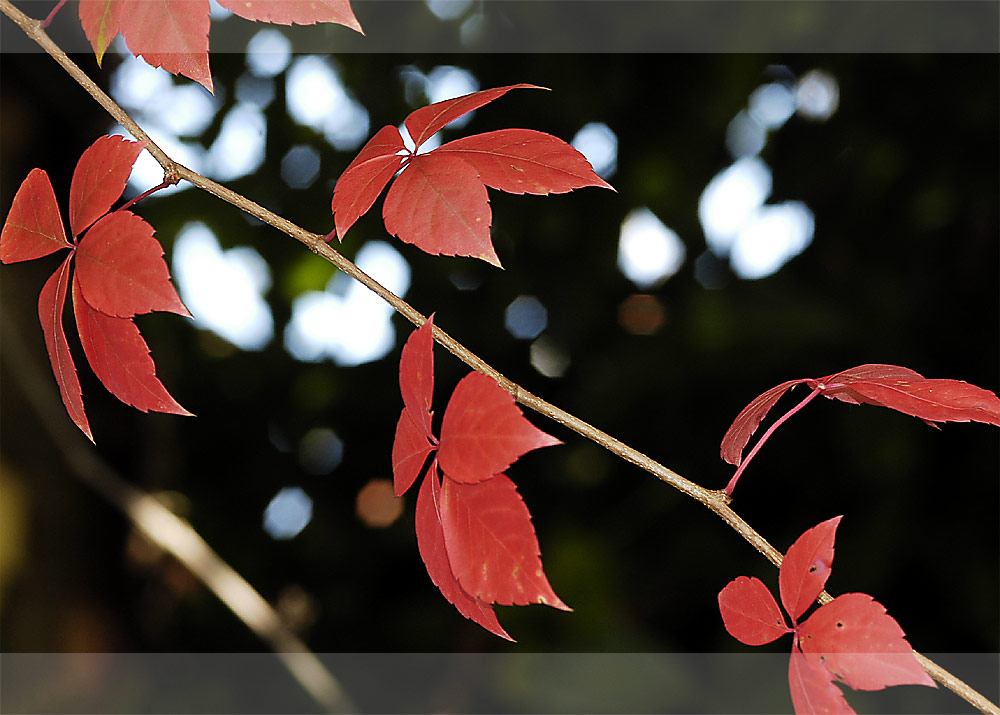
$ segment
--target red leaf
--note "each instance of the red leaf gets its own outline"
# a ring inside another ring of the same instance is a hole
[[[332,204],[337,235],[342,240],[348,230],[359,217],[368,211],[389,181],[402,165],[403,157],[397,153],[406,149],[396,126],[386,126],[374,135],[340,176],[335,186]]]
[[[505,129],[461,138],[442,145],[430,153],[437,155],[446,154],[457,155],[476,169],[482,182],[487,186],[510,193],[544,195],[554,193],[564,193],[587,186],[596,186],[614,190],[594,172],[592,166],[582,154],[561,139],[542,132],[525,129]]]
[[[59,388],[63,403],[69,416],[90,440],[94,440],[84,409],[81,388],[66,337],[63,321],[63,314],[69,284],[70,268],[73,254],[69,254],[60,267],[47,281],[40,292],[38,306],[39,316],[51,365]]]
[[[466,483],[481,482],[501,473],[522,455],[531,450],[562,443],[536,428],[524,417],[511,395],[498,386],[495,379],[474,371],[461,380],[456,387],[443,416],[438,460],[444,473],[453,480]]]
[[[847,703],[840,689],[832,683],[828,672],[807,659],[797,648],[793,648],[789,665],[789,685],[794,710],[797,715],[813,715],[855,712]]]
[[[721,444],[721,457],[728,463],[739,466],[742,460],[742,452],[749,440],[763,419],[769,411],[792,386],[807,381],[801,379],[787,381],[768,390],[751,401],[737,416],[725,434]]]
[[[121,32],[132,54],[143,58],[152,67],[160,67],[176,75],[183,75],[201,84],[211,92],[214,88],[208,60],[210,17],[210,0],[118,0],[121,4],[119,22]]]
[[[500,625],[491,605],[466,593],[453,574],[446,549],[443,529],[438,511],[438,480],[436,463],[430,467],[417,496],[415,524],[419,552],[431,579],[448,601],[453,604],[462,615],[472,620],[491,632],[508,640],[514,641]]]
[[[410,410],[403,408],[396,429],[392,452],[392,458],[394,481],[394,492],[397,497],[401,496],[409,489],[419,476],[429,454],[433,451],[434,447],[418,425],[412,420]]]
[[[304,25],[319,23],[337,23],[361,32],[361,28],[347,0],[219,0],[219,4],[245,19],[287,25],[295,24]]]
[[[891,365],[863,365],[819,380],[825,396],[855,403],[865,403],[887,407],[927,421],[974,421],[1000,426],[1000,399],[993,393],[960,380],[948,379],[928,379],[909,369]]]
[[[154,228],[141,218],[127,211],[117,211],[102,218],[91,228],[80,242],[78,248],[77,278],[88,304],[109,316],[125,318],[154,311],[168,311],[184,316],[190,316],[170,281],[169,271],[163,257],[162,247],[154,237]]]
[[[22,183],[14,198],[0,236],[0,262],[11,263],[44,257],[64,248],[72,248],[66,237],[53,188],[46,172],[36,168],[31,171]]]
[[[890,686],[908,684],[936,686],[917,661],[903,631],[895,620],[887,614],[885,608],[865,593],[843,594],[817,610],[798,630],[798,644],[808,660],[852,688],[862,690],[877,690]]]
[[[513,89],[525,88],[548,89],[543,87],[525,83],[479,91],[426,106],[413,111],[405,120],[405,126],[414,143],[414,151],[438,131],[454,120],[497,99]]]
[[[90,306],[81,294],[79,275],[73,280],[73,302],[80,339],[89,363],[94,372],[108,390],[123,402],[143,412],[150,410],[188,416],[192,415],[172,398],[155,375],[155,367],[147,346],[135,324],[130,319],[111,317]]]
[[[727,631],[738,640],[746,645],[757,646],[766,644],[792,631],[786,624],[777,603],[769,590],[759,579],[741,576],[727,584],[719,594],[718,599],[722,618]]]
[[[445,477],[439,497],[438,504],[448,558],[452,572],[466,593],[485,602],[506,605],[523,605],[539,603],[563,610],[571,610],[554,593],[543,571],[538,543],[528,510],[512,482],[506,475],[500,474],[479,484],[461,484]]]
[[[71,183],[69,205],[69,220],[73,235],[78,236],[99,218],[105,215],[123,193],[133,165],[146,143],[126,140],[118,136],[105,136],[100,138],[82,154],[76,166]]]
[[[396,178],[385,199],[383,213],[386,230],[403,241],[412,244],[433,255],[468,256],[480,258],[500,268],[500,262],[494,251],[490,236],[491,214],[486,188],[473,167],[458,157],[429,153],[411,158],[405,170]]]
[[[79,15],[84,32],[94,50],[99,66],[102,62],[104,53],[120,29],[121,0],[80,0]]]
[[[403,347],[400,360],[400,388],[405,409],[409,412],[409,416],[427,439],[436,444],[431,425],[434,379],[433,342],[433,314],[423,325],[412,333]]]
[[[835,533],[842,517],[838,516],[823,522],[803,533],[788,550],[783,560],[779,573],[779,589],[782,603],[791,617],[794,624],[816,599],[822,591],[830,575],[834,553]]]

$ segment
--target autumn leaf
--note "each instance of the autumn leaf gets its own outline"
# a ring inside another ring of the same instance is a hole
[[[125,210],[107,213],[124,191],[133,163],[146,144],[117,137],[101,137],[83,153],[74,171],[69,197],[69,215],[75,243],[67,240],[51,183],[44,171],[35,168],[20,186],[0,235],[0,259],[5,263],[41,258],[65,247],[71,252],[47,282],[39,295],[39,316],[52,368],[67,414],[92,442],[93,437],[84,409],[79,381],[62,322],[65,303],[72,282],[74,314],[81,343],[90,366],[106,388],[122,401],[144,412],[151,410],[182,415],[191,414],[171,397],[158,378],[146,344],[131,317],[158,310],[190,315],[170,282],[169,272],[152,226],[138,216]],[[72,273],[72,259],[76,258],[76,272]]]
[[[443,528],[438,510],[438,494],[440,488],[436,465],[432,465],[424,479],[417,498],[415,524],[419,552],[431,579],[445,597],[461,614],[498,636],[513,641],[499,623],[491,605],[467,593],[460,585],[453,573],[447,552]]]
[[[100,64],[112,40],[120,32],[133,55],[142,57],[151,66],[160,67],[176,75],[186,76],[213,92],[213,83],[209,66],[210,0],[81,0],[79,10],[81,24]],[[361,32],[361,28],[347,0],[220,0],[219,4],[246,19],[288,25],[294,24],[337,23]]]
[[[404,123],[414,143],[413,150],[406,148],[398,128],[388,125],[377,132],[338,179],[331,204],[337,236],[342,239],[358,218],[368,211],[393,176],[399,172],[387,194],[382,211],[386,229],[393,235],[431,254],[476,257],[500,267],[490,236],[492,217],[486,186],[516,194],[540,194],[563,193],[586,186],[613,188],[597,175],[583,155],[560,139],[535,130],[507,129],[458,139],[425,153],[419,153],[420,147],[445,125],[517,88],[542,88],[527,83],[480,91],[423,107],[409,114]]]
[[[91,367],[106,389],[123,402],[143,412],[154,411],[188,416],[192,415],[171,397],[155,374],[155,366],[146,343],[131,319],[110,316],[92,307],[81,293],[81,278],[78,270],[73,283],[73,297],[74,311],[82,346]]]
[[[39,317],[50,361],[63,403],[71,419],[93,443],[94,439],[84,410],[81,388],[66,336],[63,320],[63,315],[70,279],[70,270],[73,254],[69,254],[60,267],[47,281],[40,292],[38,306]]]
[[[835,533],[842,517],[837,516],[808,530],[789,548],[779,571],[779,590],[782,604],[791,618],[792,628],[786,626],[774,598],[760,580],[741,576],[728,584],[719,594],[720,612],[728,632],[746,645],[761,645],[771,642],[785,633],[794,633],[789,668],[789,686],[794,709],[797,714],[814,713],[853,712],[834,683],[842,683],[856,690],[879,690],[890,686],[908,684],[937,686],[919,664],[898,623],[870,595],[858,593],[845,594],[820,607],[804,622],[798,622],[802,615],[821,593],[832,568]]]
[[[14,198],[0,237],[0,262],[9,263],[31,260],[49,255],[61,249],[74,247],[67,239],[52,185],[46,172],[36,168],[31,171],[19,188]]]
[[[961,380],[949,379],[928,379],[908,368],[893,365],[865,364],[820,379],[806,378],[787,381],[761,394],[747,405],[737,416],[722,439],[720,453],[723,460],[738,467],[725,490],[729,495],[752,458],[777,427],[819,395],[853,404],[869,404],[886,407],[928,422],[978,422],[1000,426],[1000,399],[994,393]],[[743,450],[766,415],[787,391],[798,384],[805,384],[811,389],[810,393],[775,422],[765,433],[744,461]]]
[[[502,472],[527,451],[560,443],[527,421],[511,396],[491,378],[474,371],[461,380],[453,392],[442,419],[440,440],[435,437],[431,427],[433,382],[433,315],[405,342],[400,359],[400,387],[404,403],[395,433],[392,455],[395,494],[400,497],[424,474],[417,501],[416,528],[419,551],[433,582],[459,612],[502,638],[511,638],[498,625],[491,604],[518,605],[541,603],[563,610],[570,610],[554,592],[543,571],[538,542],[529,512],[511,480]]]

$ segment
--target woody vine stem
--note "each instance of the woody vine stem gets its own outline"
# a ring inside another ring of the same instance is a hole
[[[377,282],[327,243],[324,236],[310,232],[233,191],[177,163],[152,141],[142,128],[83,71],[62,50],[45,32],[43,22],[26,16],[7,0],[0,0],[0,10],[18,24],[26,34],[49,54],[118,122],[138,139],[147,142],[146,148],[164,170],[164,187],[185,180],[295,239],[378,295],[415,326],[422,326],[427,318],[402,299]],[[730,497],[722,490],[709,490],[689,480],[586,422],[531,393],[507,378],[436,325],[433,329],[434,340],[473,369],[491,377],[519,403],[591,440],[626,461],[639,467],[710,509],[777,567],[781,565],[783,555],[729,507]],[[930,676],[984,713],[1000,715],[1000,708],[974,689],[915,650],[915,656]],[[833,597],[823,590],[818,599],[821,605],[832,601]]]

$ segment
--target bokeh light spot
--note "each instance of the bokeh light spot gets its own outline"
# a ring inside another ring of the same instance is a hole
[[[312,518],[312,509],[313,503],[310,497],[299,487],[284,487],[271,500],[265,509],[263,527],[266,532],[275,540],[287,540],[295,537],[302,531]]]
[[[356,500],[356,513],[359,519],[366,525],[373,528],[386,528],[395,522],[401,515],[403,511],[403,499],[395,497],[393,484],[391,480],[382,478],[371,479],[358,493]]]
[[[685,246],[676,233],[663,224],[648,208],[641,208],[631,211],[625,218],[621,227],[618,255],[618,265],[625,276],[639,287],[645,289],[661,283],[678,271],[684,260],[686,252]]]

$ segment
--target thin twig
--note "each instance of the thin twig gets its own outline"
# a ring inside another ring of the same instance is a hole
[[[165,154],[131,118],[81,70],[77,67],[45,33],[38,22],[23,15],[6,0],[0,0],[0,8],[20,25],[25,32],[41,46],[123,126],[137,138],[148,142],[147,148],[164,170],[164,181],[186,180],[293,238],[377,294],[417,328],[425,323],[426,317],[364,272],[325,241],[328,237],[310,232],[233,191],[179,164]],[[472,368],[492,377],[521,404],[565,426],[653,475],[709,508],[778,568],[781,564],[783,555],[729,507],[730,497],[722,490],[708,490],[685,478],[588,423],[534,395],[507,378],[436,325],[433,330],[435,340]],[[914,650],[920,664],[933,678],[985,713],[1000,715],[1000,708],[969,686]],[[833,597],[824,591],[819,598],[821,603],[829,602]]]
[[[59,400],[50,380],[46,380],[13,321],[4,314],[3,342],[4,364],[14,374],[13,382],[32,406],[52,444],[57,445],[70,472],[120,510],[148,540],[176,558],[237,616],[248,628],[270,647],[303,689],[327,712],[357,712],[356,708],[337,680],[300,638],[288,628],[270,604],[237,572],[214,551],[187,521],[177,516],[152,496],[126,481],[104,462],[65,418],[58,406]]]

